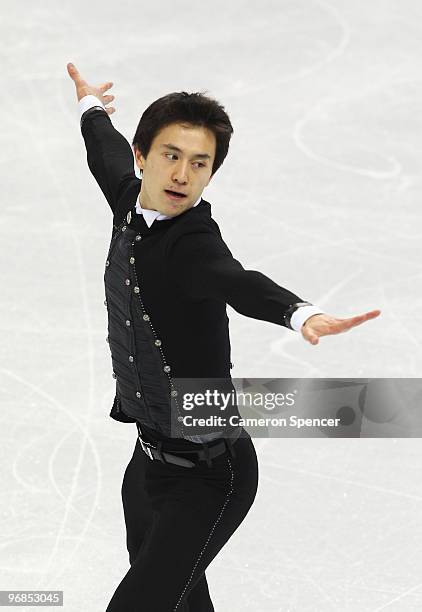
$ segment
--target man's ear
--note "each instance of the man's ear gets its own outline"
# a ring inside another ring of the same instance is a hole
[[[136,164],[139,169],[142,169],[142,165],[143,165],[145,160],[144,159],[141,153],[138,148],[134,144],[133,148]]]

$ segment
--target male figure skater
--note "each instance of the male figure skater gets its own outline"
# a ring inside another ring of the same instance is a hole
[[[321,336],[343,332],[381,314],[378,310],[348,319],[333,318],[257,271],[246,270],[231,254],[211,213],[211,206],[201,195],[226,157],[233,128],[223,107],[215,100],[198,93],[174,92],[153,102],[142,115],[132,143],[137,167],[142,171],[142,181],[134,173],[132,148],[110,121],[112,95],[105,95],[113,83],[91,86],[81,76],[72,63],[66,67],[76,87],[88,165],[113,211],[113,231],[104,274],[109,338],[116,392],[110,416],[120,421],[136,423],[138,435],[133,455],[124,475],[122,493],[130,566],[108,605],[106,612],[213,612],[213,608],[204,571],[244,519],[255,498],[258,479],[257,459],[251,437],[242,427],[227,427],[192,436],[182,424],[176,378],[230,379],[230,347],[226,303],[247,317],[265,320],[300,332],[305,340],[316,345]]]

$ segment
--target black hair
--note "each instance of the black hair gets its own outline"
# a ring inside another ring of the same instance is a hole
[[[215,173],[222,164],[228,152],[230,139],[234,131],[229,118],[223,106],[216,100],[208,96],[203,92],[190,93],[183,91],[168,94],[156,100],[143,112],[131,144],[137,148],[145,159],[148,155],[152,141],[161,129],[175,122],[205,127],[214,133],[216,140],[216,151],[211,174]]]

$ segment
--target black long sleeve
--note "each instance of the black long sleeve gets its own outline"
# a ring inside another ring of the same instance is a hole
[[[173,282],[194,299],[212,298],[225,302],[242,315],[284,326],[283,315],[291,304],[305,300],[279,285],[259,271],[245,269],[239,261],[234,258],[222,238],[212,232],[183,235],[174,245],[169,256],[169,275]]]
[[[84,139],[87,152],[87,161],[90,170],[106,198],[111,210],[115,213],[120,199],[124,197],[127,190],[133,187],[134,183],[141,184],[140,179],[136,177],[134,170],[134,159],[132,150],[127,140],[113,125],[106,111],[93,106],[83,114],[81,120],[81,132]]]

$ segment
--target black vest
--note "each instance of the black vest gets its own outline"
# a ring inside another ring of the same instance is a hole
[[[181,422],[182,413],[178,401],[178,391],[173,382],[173,377],[223,377],[230,379],[230,346],[226,305],[217,300],[205,300],[195,303],[179,294],[166,276],[166,258],[172,243],[185,232],[200,231],[214,231],[220,235],[218,227],[211,215],[209,203],[202,200],[199,205],[170,220],[155,221],[149,229],[142,215],[138,215],[133,207],[118,226],[114,228],[106,262],[104,277],[108,324],[108,341],[112,358],[113,376],[116,380],[116,392],[110,416],[116,420],[127,422],[135,422],[166,437],[178,437],[195,442],[208,441],[222,435],[216,432],[193,437]],[[203,320],[207,333],[200,334],[196,327]]]

